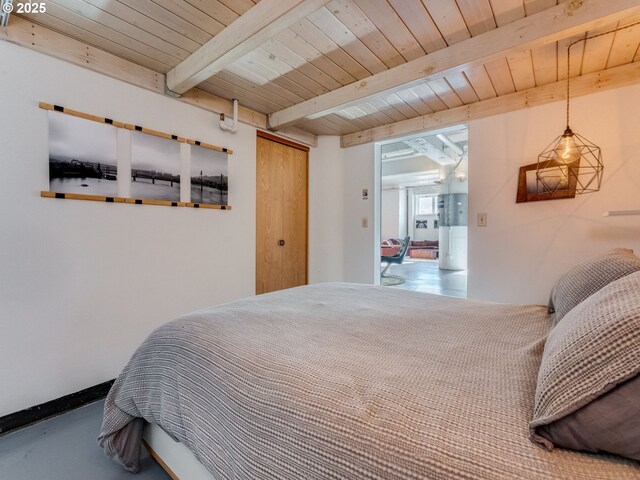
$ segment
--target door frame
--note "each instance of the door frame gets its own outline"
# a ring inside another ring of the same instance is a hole
[[[308,154],[310,150],[310,147],[273,134],[268,132],[263,131],[258,129],[257,132],[257,137],[263,138],[282,144],[304,151]],[[307,159],[308,162],[308,156]]]
[[[461,123],[445,127],[429,129],[383,140],[374,143],[374,186],[376,194],[374,208],[375,219],[374,228],[375,243],[374,262],[374,275],[373,284],[380,284],[380,263],[381,239],[382,217],[381,213],[382,209],[382,155],[381,150],[383,145],[394,143],[415,137],[427,135],[436,135],[440,133],[447,133],[454,132],[461,129],[466,129],[469,133],[471,129],[470,123],[462,122]],[[467,235],[467,273],[469,266],[469,245],[470,231],[468,228]],[[467,211],[469,229],[471,227],[470,218],[470,209],[468,206]],[[467,276],[467,290],[465,298],[468,298],[469,285]],[[469,201],[471,196],[469,185],[467,182]],[[412,229],[408,224],[408,232]],[[465,181],[469,182],[468,177]]]

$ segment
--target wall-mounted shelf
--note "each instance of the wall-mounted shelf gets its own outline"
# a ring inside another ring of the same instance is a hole
[[[128,204],[143,205],[152,205],[161,206],[180,207],[184,207],[186,203],[182,202],[170,201],[151,199],[145,199],[125,198],[123,202]]]
[[[69,193],[64,193],[45,191],[40,191],[41,197],[47,198],[66,199],[94,201],[112,203],[124,203],[125,199],[121,197],[113,196],[104,196],[92,195]]]
[[[136,205],[150,205],[176,207],[187,207],[208,209],[231,210],[231,206],[227,205],[207,204],[187,202],[181,202],[147,199],[141,199],[117,197],[102,196],[81,194],[52,192],[46,191],[41,191],[40,195],[45,198],[66,199],[104,202],[109,203],[122,203]]]
[[[233,154],[233,150],[192,139],[185,138],[174,134],[170,134],[150,129],[137,125],[130,124],[114,120],[110,118],[100,117],[82,112],[77,111],[61,106],[43,102],[39,102],[39,108],[46,110],[54,111],[84,119],[111,125],[118,128],[123,128],[128,130],[135,131],[167,139],[198,146],[204,148],[226,153],[230,155]]]
[[[227,210],[231,210],[231,206],[227,205],[223,205],[209,204],[197,203],[189,202],[184,205],[187,207],[195,208],[216,209]]]
[[[640,215],[640,210],[617,210],[613,211],[608,211],[603,213],[603,217],[620,216]]]

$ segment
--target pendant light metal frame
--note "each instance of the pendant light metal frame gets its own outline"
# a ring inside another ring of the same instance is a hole
[[[538,193],[552,193],[560,191],[574,192],[575,195],[600,191],[604,168],[601,150],[598,146],[584,137],[572,131],[569,125],[570,113],[570,87],[571,47],[587,40],[610,34],[640,24],[640,21],[602,33],[583,38],[573,42],[568,46],[567,55],[567,81],[566,104],[566,128],[563,134],[559,136],[550,143],[538,157],[536,176],[536,184]],[[560,151],[565,148],[567,139],[571,139],[580,155],[575,161],[569,163],[562,161]]]

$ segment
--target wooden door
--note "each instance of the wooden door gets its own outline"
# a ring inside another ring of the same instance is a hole
[[[308,154],[307,148],[258,131],[256,164],[257,168],[256,277],[256,293],[260,294],[306,284],[307,278]]]

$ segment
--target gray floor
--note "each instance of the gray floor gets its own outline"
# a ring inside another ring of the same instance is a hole
[[[97,438],[101,424],[103,407],[103,400],[94,403],[0,437],[0,479],[5,480],[118,480],[122,479],[141,480],[170,480],[170,478],[158,464],[150,457],[146,450],[142,447],[142,471],[136,475],[127,472],[121,467],[105,457],[103,451],[97,444]]]
[[[393,264],[386,273],[388,275],[400,276],[405,279],[405,283],[390,287],[443,295],[466,298],[467,294],[467,271],[454,271],[440,270],[438,260],[429,260],[411,259],[407,256],[403,263],[399,265]]]

